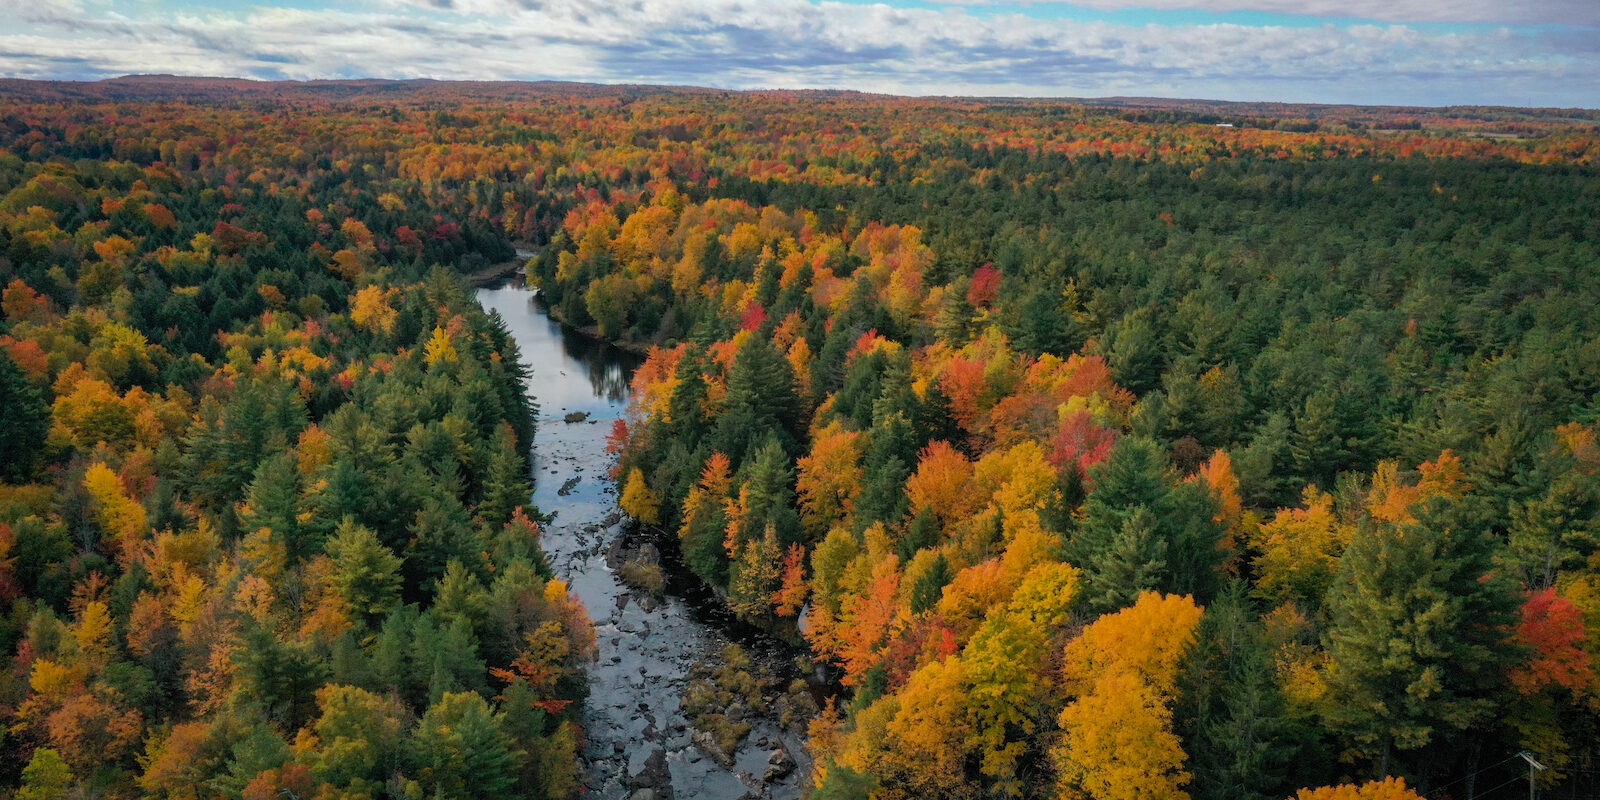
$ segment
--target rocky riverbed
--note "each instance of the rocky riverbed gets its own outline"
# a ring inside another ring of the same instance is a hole
[[[604,438],[626,406],[627,384],[639,357],[597,342],[550,319],[525,288],[506,286],[479,290],[480,302],[501,313],[533,372],[530,389],[542,408],[533,454],[537,480],[533,503],[553,518],[544,530],[544,548],[558,577],[568,581],[585,604],[596,627],[598,656],[590,671],[590,693],[583,712],[587,782],[591,797],[626,800],[797,798],[809,784],[810,760],[804,746],[804,724],[814,709],[794,647],[740,625],[685,573],[667,543],[629,525],[618,510]],[[637,576],[648,564],[659,568],[659,591]],[[630,586],[620,573],[635,563]],[[700,703],[685,702],[692,691]]]

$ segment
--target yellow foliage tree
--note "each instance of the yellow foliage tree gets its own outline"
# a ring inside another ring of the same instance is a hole
[[[361,288],[356,294],[351,304],[351,319],[357,326],[374,333],[391,333],[398,317],[398,313],[390,304],[389,293],[375,285]]]
[[[966,744],[972,733],[965,706],[967,671],[958,657],[927,664],[914,672],[901,692],[898,712],[887,726],[894,752],[908,756],[914,754],[917,766],[894,777],[908,781],[908,788],[920,794],[930,793],[942,796],[957,796],[963,787],[965,779]]]
[[[435,326],[432,335],[425,347],[425,360],[429,367],[443,361],[452,363],[458,360],[458,354],[453,342],[453,338],[443,327]]]
[[[1272,520],[1256,530],[1253,544],[1260,554],[1255,560],[1257,594],[1275,603],[1302,601],[1312,608],[1317,606],[1337,571],[1338,559],[1349,542],[1352,531],[1340,523],[1334,513],[1332,496],[1308,486],[1303,497],[1304,509],[1280,509]]]
[[[1080,572],[1068,564],[1052,563],[1037,566],[1023,576],[1005,607],[989,616],[961,654],[971,679],[965,701],[973,725],[968,744],[979,752],[981,772],[991,780],[997,793],[1020,797],[1024,788],[1017,766],[1042,724],[1049,718],[1046,703],[1052,688],[1045,665],[1046,647],[1052,637],[1065,623],[1080,585]]]
[[[1405,780],[1400,777],[1389,777],[1379,781],[1372,781],[1359,785],[1349,784],[1311,789],[1301,789],[1293,800],[1422,800],[1421,796],[1406,786]]]
[[[1054,753],[1060,790],[1065,797],[1101,800],[1187,800],[1188,794],[1180,788],[1192,777],[1183,767],[1187,757],[1172,729],[1172,708],[1180,662],[1191,644],[1203,611],[1190,598],[1146,592],[1130,608],[1101,617],[1066,647],[1062,671],[1067,691],[1077,697],[1058,716],[1064,737]]]
[[[143,506],[126,495],[116,474],[102,462],[97,462],[86,471],[83,484],[91,498],[96,520],[104,534],[111,539],[128,558],[136,558],[138,548],[145,538],[147,526],[146,513]]]
[[[864,474],[860,465],[861,451],[861,433],[838,428],[819,433],[809,455],[798,460],[797,492],[807,527],[819,533],[827,530],[851,512],[862,484]]]
[[[660,499],[649,487],[640,468],[633,468],[628,475],[620,502],[623,511],[641,522],[652,525],[661,524]]]
[[[92,673],[98,673],[108,665],[113,657],[115,644],[112,616],[105,602],[96,600],[85,604],[77,624],[73,627],[72,632],[78,653],[78,662]]]

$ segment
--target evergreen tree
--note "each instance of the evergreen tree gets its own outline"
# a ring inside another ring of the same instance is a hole
[[[1090,602],[1102,610],[1114,610],[1132,601],[1142,589],[1194,595],[1198,601],[1207,602],[1216,584],[1216,572],[1221,554],[1216,545],[1222,531],[1212,519],[1216,510],[1206,491],[1197,485],[1174,482],[1166,457],[1152,439],[1127,435],[1114,444],[1106,461],[1091,468],[1092,489],[1083,506],[1082,521],[1068,542],[1069,560],[1082,565],[1086,572]]]
[[[255,623],[246,628],[236,660],[245,694],[259,704],[265,717],[289,730],[297,729],[312,716],[315,710],[314,692],[323,684],[325,665],[322,659],[301,644],[280,640],[270,628]]]
[[[682,548],[686,563],[700,579],[713,586],[727,586],[729,564],[724,542],[727,520],[721,498],[702,498],[702,507],[681,531]]]
[[[448,492],[441,492],[428,499],[410,528],[412,536],[401,569],[406,581],[402,587],[409,600],[423,601],[431,596],[450,562],[458,561],[475,573],[480,570],[485,544],[461,502]]]
[[[794,450],[798,428],[800,404],[794,385],[793,371],[788,362],[767,339],[753,335],[736,355],[728,376],[726,407],[718,421],[714,437],[715,448],[739,462],[770,435],[776,436],[786,452]]]
[[[1249,605],[1247,584],[1235,581],[1204,613],[1194,649],[1189,652],[1181,679],[1179,715],[1193,779],[1189,785],[1196,800],[1277,800],[1294,789],[1287,776],[1297,754],[1297,736],[1285,714],[1270,644]]]
[[[379,686],[394,687],[399,695],[408,699],[418,699],[425,696],[427,676],[418,674],[412,659],[412,644],[415,628],[419,621],[419,611],[414,604],[394,608],[385,619],[370,647],[369,656],[373,679]]]
[[[1085,593],[1086,603],[1097,612],[1106,613],[1129,606],[1143,593],[1159,587],[1168,571],[1167,543],[1156,529],[1155,517],[1146,507],[1137,507],[1122,523],[1106,544],[1089,552],[1081,565],[1090,588]]]
[[[910,609],[913,614],[919,614],[935,607],[941,599],[944,587],[953,579],[947,558],[942,554],[937,556],[930,568],[917,579],[913,586],[910,601]]]
[[[909,563],[913,556],[920,550],[938,545],[941,534],[937,517],[933,509],[923,508],[913,517],[906,534],[897,545],[897,552],[902,563]]]
[[[426,682],[426,697],[429,702],[435,702],[446,693],[464,691],[482,692],[486,690],[486,665],[478,655],[477,642],[471,623],[459,617],[440,621],[431,611],[421,615],[413,628],[409,660],[416,677]]]
[[[244,507],[239,511],[241,530],[248,533],[264,529],[269,531],[272,538],[282,544],[291,560],[299,560],[313,554],[311,544],[303,538],[300,521],[300,473],[293,453],[281,453],[261,461],[247,489]]]
[[[443,694],[424,714],[409,744],[410,760],[424,797],[495,800],[509,796],[516,781],[518,764],[524,753],[515,749],[513,743],[481,696],[467,691]]]
[[[516,509],[530,503],[526,463],[515,448],[515,439],[509,427],[498,428],[485,459],[487,465],[482,499],[476,508],[477,517],[492,531],[497,531],[510,522]]]
[[[706,397],[707,387],[704,375],[705,361],[703,348],[697,343],[691,343],[679,362],[674,375],[677,382],[669,399],[665,437],[669,442],[698,442],[705,432],[702,409]]]
[[[7,354],[0,349],[0,430],[5,432],[0,438],[0,480],[16,483],[24,482],[31,478],[39,463],[50,422],[50,412],[41,393]]]
[[[1394,774],[1395,755],[1456,743],[1494,715],[1494,694],[1504,686],[1504,668],[1517,653],[1508,637],[1516,601],[1506,582],[1491,571],[1491,543],[1474,500],[1434,501],[1419,512],[1416,523],[1394,525],[1364,521],[1341,558],[1341,575],[1327,600],[1332,620],[1322,639],[1329,658],[1324,675],[1329,691],[1326,721],[1356,751],[1372,762],[1378,775]]]
[[[863,461],[863,469],[866,479],[856,503],[854,519],[859,530],[879,521],[889,524],[898,523],[906,514],[909,504],[904,487],[906,480],[911,476],[918,444],[910,422],[905,414],[887,403],[880,403]]]
[[[1018,307],[1016,322],[1010,331],[1019,349],[1029,353],[1049,353],[1064,356],[1080,348],[1084,342],[1084,337],[1070,309],[1066,306],[1054,281],[1049,281],[1026,293]],[[1129,360],[1140,356],[1128,355]]]
[[[937,340],[955,347],[963,346],[970,341],[972,334],[972,321],[975,310],[961,290],[948,292],[934,320],[934,334]]]
[[[393,609],[399,598],[401,559],[381,543],[372,531],[347,516],[327,545],[327,552],[334,564],[332,583],[353,619],[370,626]]]
[[[775,435],[769,435],[746,467],[747,476],[742,485],[743,513],[736,541],[741,543],[761,538],[769,527],[777,537],[777,543],[781,549],[801,539],[802,531],[799,516],[795,509],[794,474],[792,465]]]
[[[231,746],[231,758],[228,763],[228,774],[219,776],[210,781],[208,788],[230,797],[242,797],[244,788],[253,779],[266,770],[278,769],[291,760],[290,746],[276,733],[271,724],[255,723]]]

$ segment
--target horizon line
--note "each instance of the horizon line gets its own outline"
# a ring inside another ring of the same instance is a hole
[[[618,89],[632,88],[690,92],[757,95],[767,93],[811,94],[852,94],[867,97],[917,100],[1050,102],[1087,105],[1099,103],[1151,101],[1241,106],[1275,105],[1288,108],[1413,110],[1442,111],[1453,109],[1508,109],[1522,111],[1600,111],[1600,107],[1576,106],[1533,106],[1459,103],[1436,105],[1377,103],[1299,102],[1280,100],[1240,100],[1154,95],[1107,95],[1103,96],[1033,95],[894,94],[843,87],[811,88],[768,87],[756,88],[729,88],[703,85],[636,82],[613,82],[551,78],[458,79],[423,77],[404,78],[358,77],[298,79],[219,75],[197,75],[173,73],[127,73],[122,75],[89,79],[65,77],[36,78],[0,75],[0,83],[91,85],[134,82],[140,79],[169,79],[175,82],[244,82],[266,86],[358,85],[365,84],[511,85],[534,86],[547,84]]]

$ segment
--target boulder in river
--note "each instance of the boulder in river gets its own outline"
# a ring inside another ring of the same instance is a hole
[[[556,493],[560,496],[565,496],[569,495],[582,479],[578,477],[572,477],[563,483]]]
[[[568,412],[564,417],[564,421],[568,423],[580,423],[585,421],[590,417],[589,412],[581,411]]]
[[[660,800],[672,800],[673,794],[670,771],[667,764],[667,754],[665,748],[656,748],[647,758],[640,772],[630,778],[629,785],[637,790],[631,797],[635,797],[642,791],[649,791],[653,793],[651,796]]]
[[[797,765],[795,760],[786,747],[780,744],[778,748],[771,752],[768,759],[768,766],[763,779],[769,783],[784,778],[793,772]]]
[[[726,767],[731,767],[735,764],[733,757],[721,748],[713,734],[707,731],[695,730],[691,736],[691,741],[716,762]]]

